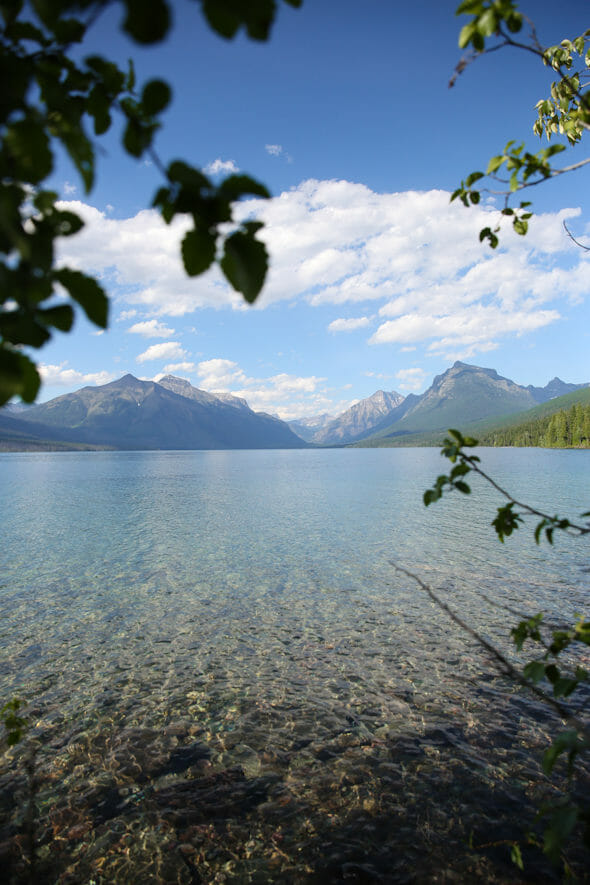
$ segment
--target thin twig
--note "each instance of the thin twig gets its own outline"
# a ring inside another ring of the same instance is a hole
[[[567,226],[565,221],[562,221],[563,226],[567,234],[574,243],[579,247],[586,251],[590,251],[590,247],[583,244],[576,239],[570,231]]]
[[[500,672],[511,677],[518,683],[532,692],[544,702],[555,710],[561,718],[572,725],[588,740],[590,735],[584,723],[552,696],[548,694],[535,684],[526,679],[500,651],[458,615],[424,582],[417,575],[401,566],[390,560],[390,564],[396,571],[404,574],[416,582],[427,594],[434,603],[449,616],[448,617],[490,654]]]
[[[464,455],[462,456],[470,466],[472,470],[480,475],[499,492],[507,499],[525,512],[542,518],[546,520],[553,521],[554,517],[524,503],[520,502],[511,495],[498,484],[495,480],[482,470],[470,456]],[[568,526],[563,529],[566,533],[576,537],[590,533],[590,526],[582,526],[571,522]]]

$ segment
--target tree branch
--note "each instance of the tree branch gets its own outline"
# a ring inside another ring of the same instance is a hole
[[[504,489],[491,477],[477,465],[477,461],[473,460],[470,456],[462,453],[462,457],[470,466],[472,470],[480,475],[500,493],[504,497],[528,514],[540,517],[543,519],[552,521],[554,517],[517,500]],[[568,527],[564,529],[569,534],[577,537],[586,534],[590,534],[590,525],[586,526],[570,523]]]
[[[579,247],[586,251],[590,251],[590,246],[587,246],[578,241],[572,234],[568,228],[565,221],[561,222],[567,234],[574,243]]]
[[[390,564],[397,572],[402,573],[417,583],[420,587],[439,608],[456,624],[490,654],[498,670],[504,675],[509,676],[521,685],[529,690],[545,703],[554,709],[563,720],[575,727],[586,740],[590,739],[590,733],[585,723],[552,696],[548,694],[535,684],[526,679],[500,651],[451,609],[433,590],[414,573],[390,560]]]

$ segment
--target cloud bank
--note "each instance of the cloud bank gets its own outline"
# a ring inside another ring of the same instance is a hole
[[[446,191],[376,193],[360,183],[310,180],[267,201],[248,200],[235,207],[238,218],[257,217],[266,223],[262,233],[272,259],[268,279],[254,310],[262,310],[283,301],[334,310],[335,316],[326,326],[333,335],[374,326],[368,342],[402,351],[420,344],[433,355],[461,359],[496,348],[503,339],[518,337],[558,321],[567,303],[585,298],[589,255],[576,248],[562,231],[562,220],[580,214],[575,208],[534,217],[527,237],[518,237],[506,226],[498,251],[479,243],[478,230],[499,218],[492,206],[467,209],[450,201]],[[142,310],[148,318],[131,327],[139,334],[165,334],[156,318],[179,317],[204,308],[245,309],[243,299],[229,288],[216,268],[196,279],[188,279],[182,270],[178,247],[187,224],[179,219],[167,227],[153,210],[145,210],[128,219],[115,219],[77,200],[60,204],[80,214],[88,225],[80,235],[63,241],[61,258],[72,265],[99,273],[125,307]],[[269,145],[275,155],[281,146]]]

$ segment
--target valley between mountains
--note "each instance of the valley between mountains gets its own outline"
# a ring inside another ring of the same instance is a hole
[[[369,446],[438,445],[450,426],[487,437],[495,430],[538,419],[578,404],[590,405],[590,383],[567,383],[556,377],[544,387],[522,386],[490,369],[458,362],[436,378],[428,390],[420,396],[379,390],[339,415],[319,415],[287,423],[272,415],[252,411],[245,400],[227,393],[210,393],[194,387],[186,380],[168,375],[156,381],[142,381],[129,374],[106,385],[85,388],[28,408],[9,406],[0,411],[0,451],[91,449],[149,450],[154,449],[254,449],[357,445]]]

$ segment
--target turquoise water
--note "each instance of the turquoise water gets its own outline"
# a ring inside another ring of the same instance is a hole
[[[466,875],[470,864],[480,864],[480,875],[511,878],[501,848],[456,851],[471,829],[495,827],[502,841],[515,787],[530,799],[541,783],[537,761],[547,739],[547,713],[495,674],[484,652],[452,624],[415,583],[392,568],[393,560],[428,582],[477,629],[509,652],[507,633],[516,619],[497,604],[531,615],[542,607],[556,625],[586,609],[590,584],[586,542],[560,539],[553,550],[533,544],[530,530],[500,546],[489,526],[499,496],[475,480],[473,497],[449,498],[425,510],[420,496],[446,464],[435,449],[391,450],[62,453],[0,455],[0,509],[2,521],[0,697],[20,696],[29,703],[30,739],[38,741],[38,876],[61,882],[324,881],[404,880],[435,864]],[[518,498],[573,518],[590,506],[590,461],[585,451],[483,450],[484,467]],[[7,811],[8,836],[20,826],[19,809]],[[11,856],[17,878],[23,861]]]

